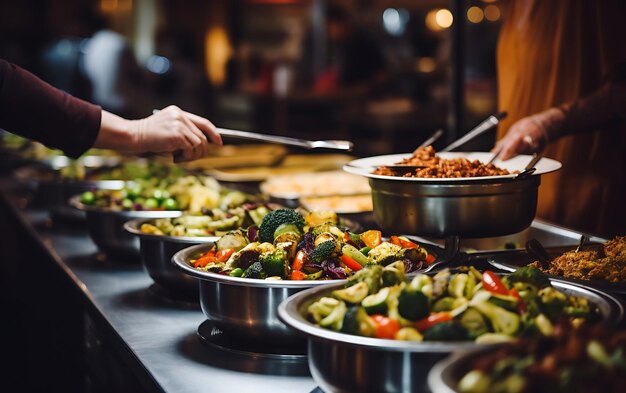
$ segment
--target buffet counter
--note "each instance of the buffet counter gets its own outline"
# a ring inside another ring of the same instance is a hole
[[[14,181],[0,178],[0,306],[5,317],[0,324],[0,333],[4,339],[3,357],[11,361],[0,377],[0,391],[127,392],[322,392],[310,374],[306,356],[302,353],[276,353],[267,347],[254,347],[227,339],[212,327],[196,303],[165,296],[155,285],[138,260],[106,259],[88,236],[85,221],[54,220],[33,193]],[[530,227],[516,234],[497,238],[461,240],[460,247],[472,261],[493,254],[504,255],[504,248],[517,248],[529,238],[537,238],[548,246],[576,245],[579,233],[535,220]],[[417,239],[448,249],[447,244],[424,238]],[[487,251],[483,256],[474,250]],[[624,301],[623,289],[618,297]],[[603,241],[591,236],[592,241]]]
[[[51,221],[47,212],[37,207],[37,202],[12,182],[3,179],[0,224],[2,228],[2,306],[8,318],[2,329],[10,347],[3,356],[12,360],[0,385],[26,391],[44,388],[48,391],[127,392],[149,391],[188,392],[309,392],[317,387],[309,373],[305,358],[279,359],[256,357],[249,353],[217,349],[202,342],[198,335],[198,328],[206,319],[197,304],[167,299],[153,290],[151,280],[139,263],[111,261],[101,258],[81,222],[72,224]]]

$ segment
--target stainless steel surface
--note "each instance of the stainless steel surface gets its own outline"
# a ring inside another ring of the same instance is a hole
[[[67,280],[60,280],[57,285],[64,291],[71,287],[72,293],[80,299],[86,310],[98,323],[103,332],[110,339],[100,351],[119,351],[124,362],[118,366],[148,382],[144,387],[147,392],[206,393],[236,392],[279,393],[310,392],[317,386],[310,376],[293,375],[289,373],[290,367],[285,368],[284,362],[244,358],[229,352],[213,349],[203,345],[197,334],[198,327],[206,320],[199,307],[183,306],[155,295],[151,289],[153,282],[139,265],[131,266],[113,261],[104,261],[94,258],[98,250],[84,231],[68,226],[47,227],[48,212],[38,209],[17,207],[20,200],[20,195],[11,198],[11,207],[25,229],[31,234],[33,244],[37,244],[49,252],[52,264],[58,265],[67,276]],[[49,304],[45,307],[68,307],[62,304]],[[63,326],[47,326],[47,329],[63,329]],[[1,194],[7,194],[7,188],[3,185]],[[0,204],[4,204],[4,198],[0,198]]]
[[[450,184],[431,182],[424,183],[396,181],[392,179],[369,178],[372,194],[374,215],[379,226],[386,230],[414,235],[446,238],[452,235],[471,238],[497,236],[519,232],[527,228],[535,217],[540,176],[533,176],[526,179],[517,180],[505,179],[499,181],[458,183]]]
[[[190,246],[216,241],[217,237],[182,237],[147,234],[140,231],[142,223],[153,222],[154,218],[144,219],[128,220],[123,226],[126,231],[139,239],[140,247],[140,254],[142,265],[151,278],[173,298],[183,298],[198,301],[199,291],[199,280],[183,272],[172,264],[172,258],[177,252]]]
[[[177,267],[190,276],[200,280],[200,305],[206,317],[225,333],[247,341],[261,342],[284,347],[304,344],[301,334],[287,327],[278,319],[277,310],[279,304],[290,296],[307,288],[318,287],[331,283],[341,282],[345,284],[345,280],[328,280],[322,281],[306,280],[302,281],[249,279],[229,276],[198,270],[189,265],[189,260],[210,249],[213,244],[204,244],[187,248],[175,254],[172,261]]]
[[[537,239],[546,247],[550,247],[575,246],[580,238],[580,232],[558,226],[540,219],[535,219],[527,229],[510,235],[481,238],[464,238],[460,240],[460,247],[461,251],[473,253],[476,252],[483,252],[488,253],[509,251],[511,250],[524,251],[526,242],[530,239]],[[444,240],[420,237],[415,238],[421,242],[432,243],[441,246],[444,244]],[[605,239],[589,235],[590,241],[603,243],[607,240]]]
[[[328,296],[332,290],[342,288],[342,283],[304,290],[280,304],[278,311],[280,319],[288,325],[308,337],[308,348],[309,366],[314,379],[326,393],[361,392],[419,392],[426,391],[427,374],[434,364],[452,352],[487,346],[470,342],[412,342],[371,338],[335,332],[312,324],[304,316],[306,308],[314,301],[323,296]],[[602,316],[605,322],[615,324],[623,320],[624,312],[623,306],[616,298],[598,291],[558,280],[551,280],[553,286],[566,293],[584,297],[598,305]]]
[[[140,253],[140,248],[139,239],[124,229],[124,225],[128,220],[143,218],[157,218],[176,217],[182,215],[182,211],[115,211],[110,209],[87,206],[80,202],[80,195],[76,195],[71,198],[69,203],[72,207],[85,212],[88,232],[92,240],[98,247],[103,252],[108,256],[113,256],[126,259],[139,261]]]
[[[468,132],[462,137],[451,143],[440,151],[445,152],[451,151],[459,147],[473,139],[483,134],[493,128],[497,126],[501,120],[505,118],[507,114],[506,112],[502,112],[495,115],[490,116],[485,120]]]
[[[321,140],[313,141],[288,137],[264,134],[242,131],[223,128],[216,128],[216,130],[220,135],[240,139],[251,140],[295,146],[309,149],[322,148],[340,150],[351,151],[353,147],[353,143],[351,141],[341,140]]]

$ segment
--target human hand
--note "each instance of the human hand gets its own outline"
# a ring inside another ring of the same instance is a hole
[[[165,108],[144,119],[133,121],[135,130],[134,135],[136,150],[146,152],[172,152],[176,162],[191,161],[207,155],[209,142],[222,146],[221,136],[217,132],[214,125],[207,119],[185,111],[173,105]]]
[[[541,152],[551,140],[556,139],[560,126],[563,122],[565,115],[562,111],[556,108],[551,108],[547,110],[521,119],[512,125],[505,136],[497,142],[491,152],[499,154],[499,158],[503,160],[507,160],[514,157],[519,154],[529,154]]]

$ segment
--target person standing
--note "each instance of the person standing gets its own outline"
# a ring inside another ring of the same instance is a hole
[[[589,1],[580,0],[524,1],[513,0],[507,3],[508,7],[500,34],[497,51],[498,97],[498,109],[508,111],[508,117],[501,122],[497,136],[499,140],[493,150],[505,160],[517,154],[542,151],[545,156],[560,161],[563,165],[560,171],[543,176],[539,194],[537,216],[552,222],[586,232],[607,236],[626,233],[626,131],[624,120],[626,109],[626,67],[626,24],[623,19],[626,14],[626,3],[617,0]]]

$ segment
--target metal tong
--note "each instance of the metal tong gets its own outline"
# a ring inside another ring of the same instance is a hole
[[[308,140],[282,136],[271,135],[237,130],[222,128],[217,127],[216,131],[222,136],[230,137],[239,139],[252,140],[270,143],[288,145],[301,147],[307,149],[323,148],[347,151],[351,151],[353,147],[352,141],[342,140]]]
[[[441,150],[443,152],[448,152],[453,150],[459,147],[473,139],[483,134],[493,128],[497,126],[499,122],[507,116],[507,112],[502,112],[490,116],[462,137],[453,142]]]

